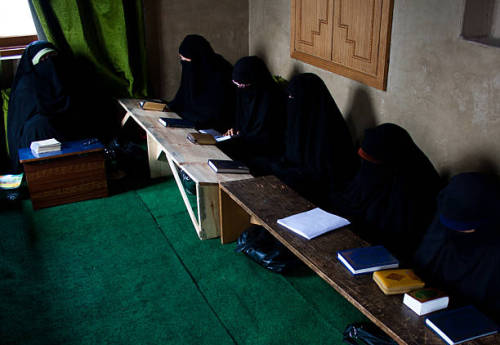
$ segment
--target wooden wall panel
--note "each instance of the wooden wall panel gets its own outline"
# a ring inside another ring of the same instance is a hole
[[[295,58],[381,89],[385,90],[389,55],[390,35],[392,18],[393,0],[291,0],[291,56]]]
[[[304,53],[326,59],[331,61],[332,51],[332,22],[333,12],[332,10],[333,0],[296,0],[296,8],[295,17],[298,24],[297,29],[296,49]]]

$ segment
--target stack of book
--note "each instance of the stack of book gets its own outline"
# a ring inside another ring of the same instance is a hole
[[[32,152],[38,154],[52,152],[61,150],[61,143],[54,138],[53,138],[45,140],[35,141],[31,143],[30,148]]]

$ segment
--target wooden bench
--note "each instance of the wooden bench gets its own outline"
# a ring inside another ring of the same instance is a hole
[[[314,208],[313,204],[301,197],[274,176],[267,176],[240,181],[224,182],[220,184],[221,239],[223,244],[232,242],[252,223],[261,225],[265,228],[323,279],[398,343],[417,345],[444,344],[443,340],[433,333],[425,324],[425,316],[420,317],[402,303],[402,295],[385,296],[372,280],[372,275],[352,276],[348,271],[336,258],[336,251],[369,245],[348,228],[342,228],[311,240],[307,240],[277,225],[278,219]],[[467,344],[500,344],[500,335],[497,334],[472,341]]]
[[[214,145],[197,145],[187,140],[187,134],[196,130],[189,128],[172,128],[162,126],[158,121],[158,117],[180,118],[177,114],[170,112],[147,111],[140,108],[138,99],[119,99],[119,103],[127,111],[122,121],[122,126],[131,118],[146,131],[150,172],[152,178],[163,176],[173,175],[176,181],[190,217],[200,239],[208,239],[220,236],[219,203],[219,195],[218,188],[219,182],[223,182],[251,178],[250,174],[217,174],[207,164],[208,159],[231,159]],[[183,187],[177,168],[181,169],[196,183],[196,215]]]

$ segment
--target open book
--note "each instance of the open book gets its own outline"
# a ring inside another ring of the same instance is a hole
[[[216,141],[217,142],[221,142],[227,140],[231,138],[231,136],[227,135],[225,136],[221,134],[221,133],[214,129],[202,129],[198,131],[201,133],[203,133],[212,135]]]
[[[280,219],[276,222],[280,225],[290,230],[307,239],[311,239],[328,232],[350,224],[348,220],[339,216],[327,212],[319,208],[316,208],[311,210]]]

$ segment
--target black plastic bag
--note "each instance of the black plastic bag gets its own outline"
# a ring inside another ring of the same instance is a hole
[[[284,273],[289,271],[300,264],[300,260],[266,230],[262,227],[257,225],[252,225],[241,234],[238,239],[237,242],[236,252],[242,252],[260,265],[276,273]]]
[[[397,343],[373,324],[365,323],[354,323],[347,326],[343,333],[343,341],[348,344],[355,345],[397,345]]]
[[[178,171],[179,177],[186,192],[191,195],[196,195],[196,184],[189,176],[185,171],[178,167]]]

